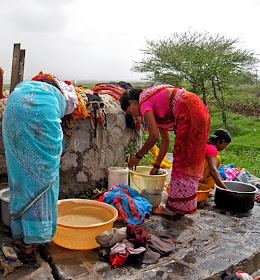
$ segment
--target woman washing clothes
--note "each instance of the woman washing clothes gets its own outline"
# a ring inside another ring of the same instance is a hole
[[[8,168],[8,182],[10,190],[10,201],[9,208],[12,219],[11,224],[12,235],[15,240],[14,245],[20,248],[21,251],[26,254],[31,254],[34,248],[38,246],[51,241],[56,229],[57,213],[57,203],[59,192],[59,174],[60,158],[62,150],[63,133],[61,127],[61,117],[63,116],[66,104],[64,97],[55,81],[47,78],[43,75],[38,81],[26,81],[18,84],[8,99],[3,118],[3,131],[2,131]]]
[[[126,92],[122,95],[120,100],[122,109],[127,113],[135,117],[139,116],[143,116],[148,129],[149,135],[143,146],[130,160],[128,164],[129,168],[133,168],[137,166],[142,157],[150,150],[157,141],[160,133],[162,139],[158,156],[154,165],[150,173],[152,175],[156,174],[164,157],[168,151],[170,140],[169,131],[174,129],[175,135],[175,140],[173,152],[173,161],[170,185],[170,192],[166,203],[166,207],[158,207],[153,209],[153,213],[165,215],[188,214],[195,212],[197,209],[197,197],[196,195],[199,182],[203,175],[203,167],[207,140],[210,122],[210,118],[208,110],[198,96],[181,88],[169,85],[159,85],[143,90],[140,88],[134,88]]]
[[[220,187],[226,189],[228,189],[227,188],[223,182],[218,170],[220,166],[221,162],[220,156],[218,155],[218,151],[221,151],[225,149],[231,141],[231,136],[229,132],[227,130],[223,129],[218,129],[210,136],[207,142],[206,149],[206,155],[204,165],[204,173],[203,177],[200,181],[200,185],[206,185],[213,189],[215,187],[215,183]]]

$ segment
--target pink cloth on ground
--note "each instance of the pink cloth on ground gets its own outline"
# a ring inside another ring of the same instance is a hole
[[[227,177],[226,179],[227,181],[231,181],[237,177],[237,176],[240,172],[240,170],[236,168],[227,168],[226,170],[225,168],[225,173]]]

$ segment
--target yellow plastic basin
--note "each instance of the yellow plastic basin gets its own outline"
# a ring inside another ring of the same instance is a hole
[[[118,216],[118,211],[112,206],[106,203],[102,202],[84,199],[65,199],[63,200],[59,200],[57,206],[58,212],[57,227],[56,232],[53,238],[53,242],[62,247],[75,250],[83,250],[92,249],[100,246],[95,239],[98,235],[107,230],[111,229]]]
[[[130,187],[137,190],[141,195],[144,192],[150,194],[160,194],[163,192],[164,186],[165,181],[168,174],[168,172],[167,171],[162,169],[163,174],[159,175],[150,175],[150,172],[153,167],[143,166],[138,166],[137,165],[136,170],[129,170],[130,172]]]
[[[203,201],[206,200],[209,194],[209,192],[213,189],[207,185],[200,183],[198,187],[197,196],[197,202]]]
[[[197,202],[203,201],[207,199],[208,196],[210,191],[212,190],[208,185],[202,184],[200,183],[198,187],[197,196]],[[170,188],[170,184],[168,183],[164,184],[166,185],[166,189],[168,194],[169,194]]]

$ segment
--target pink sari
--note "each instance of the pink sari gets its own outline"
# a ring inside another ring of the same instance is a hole
[[[189,214],[195,212],[197,209],[197,197],[196,195],[199,182],[203,175],[203,169],[205,156],[205,152],[209,129],[210,121],[209,111],[198,96],[183,89],[166,85],[153,87],[143,91],[140,96],[139,103],[141,104],[150,97],[166,88],[173,88],[173,94],[171,102],[174,119],[175,142],[173,152],[173,162],[170,185],[170,192],[167,200],[166,207],[171,211],[183,214]]]

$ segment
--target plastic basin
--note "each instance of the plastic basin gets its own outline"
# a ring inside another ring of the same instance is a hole
[[[130,187],[137,190],[141,195],[141,193],[156,194],[161,194],[163,191],[166,178],[168,174],[168,172],[167,171],[162,169],[163,173],[162,175],[150,175],[150,172],[153,167],[143,166],[138,166],[137,165],[136,170],[130,170]]]
[[[100,246],[95,239],[98,235],[107,230],[111,229],[118,216],[118,211],[112,206],[103,202],[84,199],[66,199],[62,200],[59,200],[57,205],[58,213],[57,227],[56,232],[53,238],[53,242],[62,247],[75,250],[83,250],[92,249]]]
[[[200,183],[198,187],[197,194],[197,202],[199,202],[203,201],[207,199],[209,194],[212,189],[210,186]]]
[[[206,200],[208,196],[210,191],[212,190],[208,185],[202,184],[200,183],[198,187],[197,196],[197,202],[200,202]],[[167,183],[166,186],[167,193],[169,194],[170,190],[170,183]]]
[[[11,225],[11,218],[9,208],[10,194],[10,190],[9,188],[5,188],[5,189],[0,190],[1,210],[1,220],[4,225],[10,227]]]
[[[224,185],[225,184],[229,190],[221,188],[220,187],[216,185],[216,189],[214,201],[216,205],[220,208],[236,212],[246,212],[252,209],[254,206],[255,195],[258,189],[254,186],[250,184],[245,183],[236,181],[224,181]]]

